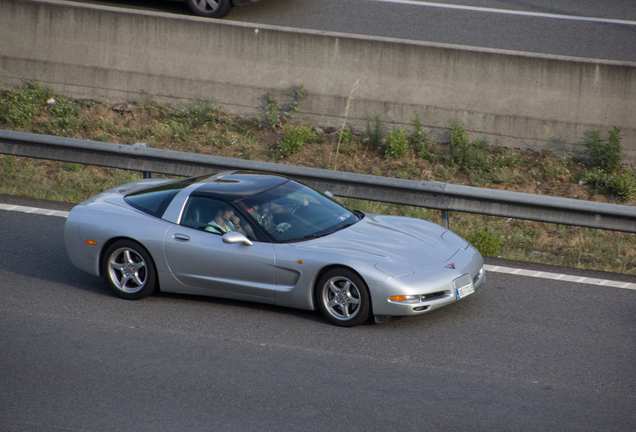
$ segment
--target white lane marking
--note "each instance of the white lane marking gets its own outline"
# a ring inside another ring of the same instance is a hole
[[[633,290],[636,290],[636,284],[623,282],[590,278],[538,271],[527,270],[515,268],[487,265],[484,265],[484,269],[488,272],[503,273],[531,277],[560,280],[570,282],[595,285],[600,286],[607,286]],[[69,212],[6,204],[0,203],[0,210],[13,211],[26,213],[68,218]]]
[[[614,19],[593,17],[589,17],[566,15],[546,13],[522,11],[503,9],[458,5],[409,0],[372,0],[372,1],[392,3],[411,5],[416,6],[433,7],[451,9],[503,14],[547,18],[569,20],[602,23],[629,25],[636,25],[636,21]]]
[[[0,210],[15,211],[24,213],[39,214],[49,216],[63,217],[67,219],[69,212],[44,209],[24,206],[3,204],[0,203]]]
[[[498,266],[484,265],[484,269],[488,272],[510,274],[538,278],[558,280],[569,282],[593,285],[607,287],[613,287],[625,289],[636,290],[636,284],[619,281],[615,281],[600,279],[575,276],[563,274],[538,271],[526,270]]]

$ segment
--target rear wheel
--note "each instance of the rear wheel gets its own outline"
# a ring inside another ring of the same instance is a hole
[[[133,300],[140,299],[150,295],[154,292],[156,283],[156,270],[152,259],[148,252],[138,243],[128,240],[121,240],[114,243],[107,249],[103,259],[102,267],[104,276],[108,285],[115,294],[123,298]]]
[[[369,317],[371,306],[370,297],[365,283],[359,276],[350,270],[343,268],[338,268],[327,271],[320,279],[317,286],[316,294],[318,306],[323,315],[332,323],[339,326],[349,327],[358,325],[366,321]]]
[[[221,18],[227,15],[230,11],[232,6],[231,4],[231,0],[187,0],[188,5],[193,12],[199,16],[211,18]]]

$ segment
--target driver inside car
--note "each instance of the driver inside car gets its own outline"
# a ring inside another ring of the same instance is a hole
[[[225,234],[229,232],[239,232],[249,238],[254,239],[254,233],[250,225],[244,222],[241,226],[241,219],[235,215],[233,209],[226,205],[225,207],[218,209],[214,218],[210,221],[205,229],[206,231],[221,234]]]

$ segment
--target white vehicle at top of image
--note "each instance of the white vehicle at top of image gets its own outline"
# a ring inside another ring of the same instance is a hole
[[[199,16],[210,18],[223,18],[231,11],[232,7],[237,6],[245,5],[262,1],[260,0],[185,0],[192,11],[192,12]]]

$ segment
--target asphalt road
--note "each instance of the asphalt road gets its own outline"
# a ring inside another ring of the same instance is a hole
[[[438,0],[434,2],[401,0],[264,0],[257,4],[235,8],[226,19],[251,23],[407,39],[433,42],[590,58],[636,62],[636,2],[621,0],[594,1],[590,0]],[[185,3],[163,0],[75,0],[75,1],[191,15]],[[461,8],[438,7],[434,4],[457,6]],[[624,23],[607,22],[607,20],[620,20]],[[471,10],[466,8],[483,8],[478,10]],[[579,17],[592,20],[585,21]]]
[[[460,430],[483,431],[633,431],[636,423],[636,291],[490,273],[487,286],[465,300],[420,317],[347,329],[331,326],[317,313],[210,298],[160,294],[135,303],[114,297],[101,279],[82,273],[70,264],[63,245],[63,218],[0,210],[0,431],[274,431],[381,431]],[[549,268],[546,270],[633,281],[625,276]]]

